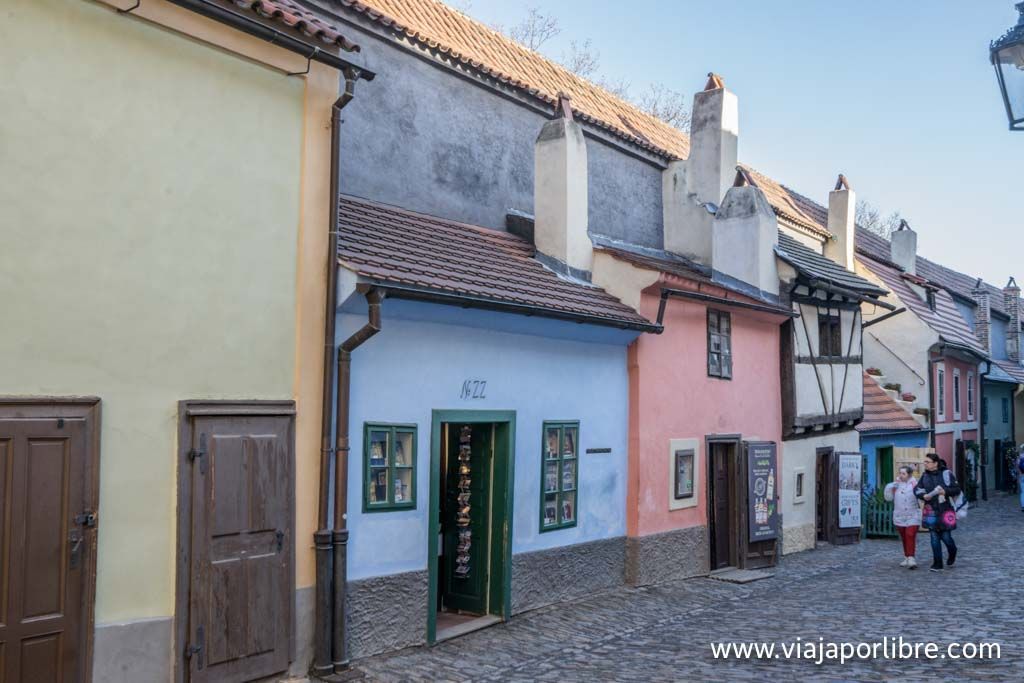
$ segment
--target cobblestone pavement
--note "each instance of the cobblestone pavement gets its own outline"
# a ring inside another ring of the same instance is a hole
[[[356,661],[356,669],[369,680],[382,681],[721,681],[852,681],[919,680],[1024,681],[1024,552],[1024,518],[1014,497],[998,495],[973,510],[954,535],[961,551],[955,568],[939,574],[927,572],[931,552],[927,534],[919,536],[917,558],[925,570],[909,571],[898,567],[901,554],[897,540],[869,540],[850,546],[825,548],[784,557],[773,578],[739,586],[703,578],[638,589],[625,589],[519,615],[508,622],[429,648],[416,648]],[[1000,660],[898,660],[874,659],[816,665],[805,660],[779,659],[714,660],[709,642],[796,641],[875,642],[886,636],[926,642],[998,642],[1002,648]]]

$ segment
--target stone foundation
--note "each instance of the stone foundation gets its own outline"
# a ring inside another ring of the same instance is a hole
[[[623,586],[625,578],[625,536],[597,541],[513,555],[512,564],[512,613],[516,614],[528,610],[574,599]]]
[[[348,586],[348,622],[349,656],[353,659],[425,643],[426,639],[429,578],[428,570],[424,570],[351,581]]]
[[[626,544],[626,579],[629,584],[635,586],[652,584],[670,580],[706,575],[709,571],[709,548],[707,527],[699,526],[644,536],[628,538]]]
[[[802,551],[814,548],[816,543],[816,527],[814,523],[803,525],[784,528],[782,538],[782,554],[785,555]]]

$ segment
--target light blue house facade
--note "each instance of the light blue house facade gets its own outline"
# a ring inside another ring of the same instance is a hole
[[[379,330],[352,352],[347,502],[350,654],[354,657],[443,638],[464,628],[488,624],[522,611],[624,584],[628,410],[627,346],[640,334],[659,329],[598,288],[555,273],[533,258],[532,246],[522,238],[352,198],[344,201],[337,339],[339,346],[368,323],[368,299],[381,296]]]
[[[896,471],[902,463],[913,463],[919,465],[930,444],[931,430],[919,422],[910,411],[888,392],[882,388],[876,380],[865,372],[863,380],[864,417],[857,427],[860,437],[860,451],[864,457],[864,490],[873,491],[894,480]]]

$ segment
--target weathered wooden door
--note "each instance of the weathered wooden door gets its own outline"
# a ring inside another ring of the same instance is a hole
[[[96,485],[98,401],[56,403],[0,401],[0,680],[10,683],[90,681],[89,658],[95,578]]]
[[[491,538],[490,533],[490,500],[494,425],[487,423],[473,424],[449,424],[444,525],[444,571],[443,604],[449,609],[478,614],[488,613]],[[459,459],[464,446],[468,446],[467,459]],[[460,487],[460,481],[468,481],[468,486]],[[463,433],[467,441],[462,443]]]
[[[733,470],[732,461],[733,445],[720,443],[710,443],[709,454],[711,475],[710,505],[712,533],[711,568],[713,570],[733,565],[732,552],[734,543],[732,511],[733,507],[732,476]]]
[[[830,543],[834,541],[833,488],[833,477],[834,461],[832,448],[825,448],[816,450],[815,506],[816,516],[816,540]]]
[[[187,679],[193,681],[247,681],[284,671],[289,665],[293,614],[294,417],[290,402],[286,404],[185,404],[187,431],[183,479],[188,482],[189,508],[187,562],[180,568],[188,572],[186,656]]]

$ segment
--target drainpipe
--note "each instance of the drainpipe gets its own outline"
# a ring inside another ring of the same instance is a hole
[[[318,529],[313,536],[316,556],[316,610],[314,630],[314,650],[313,673],[317,675],[330,674],[334,669],[331,651],[332,633],[331,610],[333,590],[331,561],[332,537],[328,508],[330,479],[332,412],[335,397],[332,373],[334,362],[337,295],[337,263],[339,220],[338,198],[340,194],[339,173],[341,110],[353,99],[355,81],[366,76],[359,69],[349,66],[344,69],[345,89],[332,106],[331,126],[330,199],[329,243],[327,248],[323,381],[321,408],[321,437],[320,476],[318,502]]]
[[[929,421],[931,425],[931,430],[930,447],[933,452],[936,448],[936,434],[937,420],[935,395],[937,387],[935,379],[935,365],[937,361],[929,356],[928,363],[928,381],[927,385],[929,397]]]
[[[975,416],[978,420],[978,443],[977,466],[981,473],[981,482],[982,500],[987,502],[988,498],[987,493],[986,468],[982,463],[986,454],[982,453],[982,449],[987,449],[987,445],[985,442],[985,426],[981,407],[984,400],[984,382],[991,371],[991,361],[986,361],[986,371],[979,374],[977,397],[975,408]]]
[[[336,674],[348,668],[346,606],[347,580],[347,511],[348,459],[350,448],[349,414],[350,407],[351,356],[353,351],[381,329],[381,302],[385,295],[379,290],[371,287],[366,293],[368,305],[368,322],[338,346],[337,372],[336,445],[335,449],[334,512],[332,536],[333,554],[333,576],[332,635],[333,669]]]

